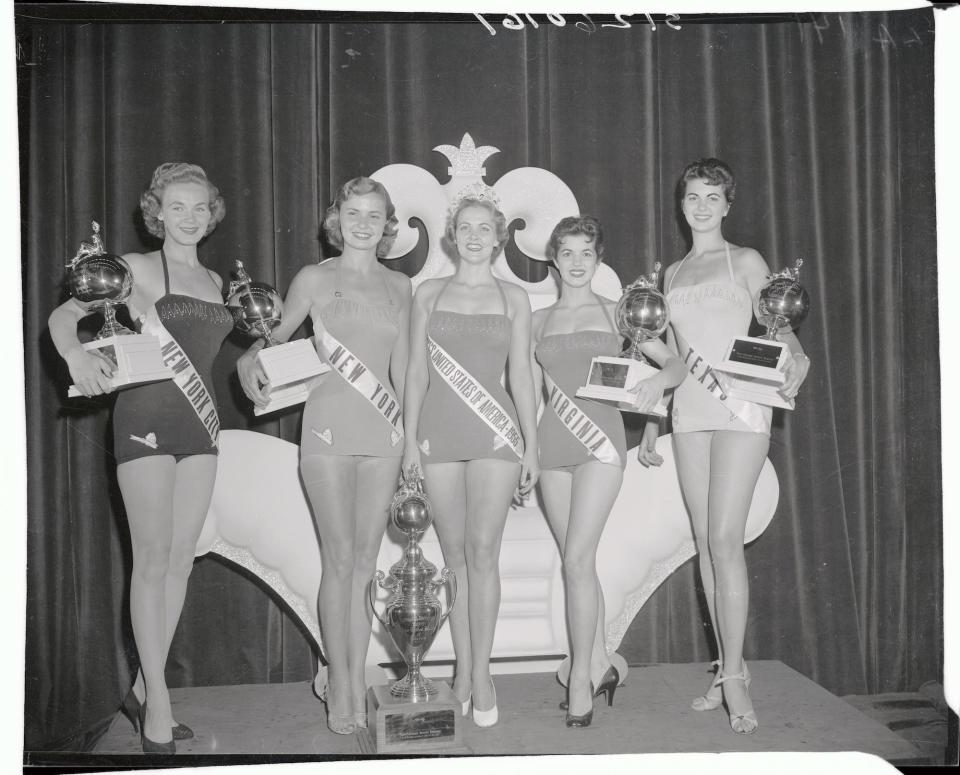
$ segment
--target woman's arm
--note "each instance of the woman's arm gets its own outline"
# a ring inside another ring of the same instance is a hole
[[[540,338],[545,317],[545,310],[539,310],[532,315],[529,360],[531,367],[531,373],[533,384],[533,389],[535,404],[535,412],[538,412],[540,403],[543,397],[543,372],[541,367],[535,356],[535,350]]]
[[[420,286],[413,297],[410,313],[409,332],[409,343],[403,393],[404,452],[402,460],[402,471],[408,471],[411,465],[420,465],[420,451],[417,443],[419,419],[429,380],[426,346],[426,330],[429,313],[428,299],[433,291],[433,285],[429,280]]]
[[[314,300],[319,291],[319,267],[312,265],[302,268],[293,279],[284,302],[281,324],[271,332],[277,342],[287,342],[290,337],[302,324],[309,313]],[[265,406],[269,399],[267,392],[269,388],[267,376],[257,361],[256,356],[266,343],[259,337],[237,361],[237,370],[243,392],[258,406]]]
[[[511,286],[510,291],[514,313],[512,320],[511,342],[508,358],[508,379],[525,445],[521,468],[519,491],[522,496],[530,492],[537,482],[540,473],[536,415],[536,402],[531,363],[531,310],[527,293],[517,286]]]
[[[409,335],[412,295],[412,286],[408,277],[402,276],[402,294],[398,335],[390,358],[390,378],[399,402],[403,405],[405,385],[405,379],[409,357],[410,339]]]
[[[48,325],[53,342],[59,354],[66,362],[73,382],[83,395],[92,396],[110,392],[114,389],[111,380],[114,370],[113,364],[97,350],[85,351],[76,333],[78,321],[90,313],[77,299],[70,298],[52,311],[48,319]]]

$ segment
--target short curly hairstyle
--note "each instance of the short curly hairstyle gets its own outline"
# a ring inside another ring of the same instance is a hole
[[[451,246],[456,246],[456,230],[459,217],[462,211],[468,207],[477,206],[487,210],[493,216],[496,232],[497,243],[494,247],[491,258],[496,259],[504,249],[509,239],[509,232],[505,216],[491,200],[466,197],[457,203],[456,207],[448,212],[445,230],[445,237]]]
[[[361,176],[349,180],[340,187],[335,198],[326,211],[323,222],[323,230],[329,244],[342,251],[344,246],[340,222],[340,209],[346,200],[353,196],[361,196],[373,193],[378,194],[384,200],[386,211],[386,221],[382,236],[377,245],[376,254],[379,259],[387,256],[398,234],[399,224],[394,205],[388,191],[382,183],[365,176]]]
[[[686,166],[678,181],[677,188],[677,197],[678,203],[682,201],[686,192],[686,185],[688,181],[700,179],[706,181],[709,185],[721,186],[728,204],[733,204],[735,197],[736,183],[734,175],[729,165],[719,159],[711,157],[705,157],[692,162]]]
[[[206,186],[209,193],[209,205],[211,216],[204,236],[209,235],[223,219],[226,211],[225,202],[219,191],[218,187],[209,180],[203,168],[198,165],[181,162],[160,164],[154,171],[149,188],[140,195],[140,206],[145,226],[149,233],[161,239],[165,237],[164,223],[159,218],[162,207],[163,192],[168,185],[175,183],[198,183]]]
[[[582,235],[592,240],[598,260],[602,261],[603,253],[603,230],[599,220],[591,215],[582,214],[578,216],[569,216],[562,219],[554,228],[549,239],[546,252],[549,259],[555,262],[561,240],[565,237],[573,235]]]

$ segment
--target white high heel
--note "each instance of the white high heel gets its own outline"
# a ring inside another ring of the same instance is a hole
[[[697,697],[691,703],[691,708],[696,711],[708,711],[716,709],[722,705],[723,697],[719,679],[722,672],[719,661],[715,660],[711,664],[716,669],[713,681],[705,694]],[[714,689],[718,690],[717,694],[712,695],[711,693]]]
[[[491,678],[491,686],[494,698],[494,704],[492,708],[488,710],[479,710],[474,701],[473,705],[472,716],[475,724],[480,727],[487,728],[494,726],[499,720],[495,686]]]
[[[731,728],[735,733],[745,735],[754,733],[758,727],[758,721],[751,701],[751,709],[744,713],[736,714],[729,710],[729,721]],[[747,699],[750,700],[748,692],[751,678],[745,662],[743,662],[743,668],[740,673],[732,675],[723,675],[722,671],[718,671],[719,679],[717,683],[721,684],[730,680],[743,680],[747,694]]]
[[[472,695],[468,695],[468,698],[461,703],[461,707],[462,711],[461,716],[465,717],[469,714],[470,710]]]

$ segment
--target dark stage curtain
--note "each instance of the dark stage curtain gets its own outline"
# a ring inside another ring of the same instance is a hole
[[[227,197],[227,218],[201,249],[205,262],[225,276],[240,257],[253,275],[285,290],[298,268],[331,251],[319,239],[321,215],[341,181],[398,161],[424,166],[445,183],[447,160],[430,149],[471,132],[476,142],[502,149],[486,161],[488,183],[524,164],[548,168],[568,182],[583,211],[599,215],[607,228],[607,259],[624,281],[686,252],[674,205],[674,182],[686,161],[717,154],[732,164],[740,183],[726,231],[732,241],[757,247],[776,270],[801,257],[813,308],[799,335],[814,363],[796,411],[777,419],[770,455],[781,482],[781,501],[771,526],[747,552],[752,597],[746,657],[779,659],[837,694],[907,690],[941,676],[941,537],[937,299],[933,172],[933,11],[913,11],[703,23],[584,32],[569,24],[490,34],[471,17],[464,23],[18,24],[23,170],[23,276],[29,479],[26,677],[26,748],[68,746],[115,711],[137,665],[126,612],[130,546],[109,446],[109,403],[64,400],[67,378],[46,332],[46,317],[62,297],[63,268],[96,217],[115,253],[157,248],[137,219],[138,196],[158,162],[184,159],[202,164]],[[207,557],[197,563],[168,669],[171,686],[308,680],[314,663],[305,638],[280,607],[252,581]],[[637,617],[620,650],[632,662],[710,659],[692,562],[666,582]],[[225,346],[215,374],[224,425],[298,438],[298,413],[254,421],[230,376],[243,340]],[[511,246],[511,261],[522,276],[543,274]],[[424,259],[416,250],[398,264],[413,275]]]

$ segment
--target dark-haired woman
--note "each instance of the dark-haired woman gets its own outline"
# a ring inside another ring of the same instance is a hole
[[[344,183],[325,215],[324,228],[329,243],[343,251],[339,257],[302,268],[292,281],[285,300],[282,323],[273,334],[278,341],[285,342],[309,315],[319,355],[333,368],[318,378],[305,404],[302,423],[300,471],[320,537],[322,573],[319,595],[319,614],[328,668],[328,682],[325,694],[328,727],[337,734],[350,734],[367,725],[365,667],[371,628],[366,592],[387,524],[389,504],[397,486],[403,445],[401,402],[407,356],[411,282],[404,274],[386,268],[377,260],[386,256],[399,229],[394,206],[383,184],[361,176]],[[243,390],[258,406],[267,404],[266,377],[254,359],[263,342],[259,340],[239,359],[238,370]]]
[[[503,250],[509,235],[493,190],[477,183],[460,192],[448,216],[446,236],[457,252],[457,272],[448,278],[428,280],[418,288],[413,305],[410,354],[404,410],[406,433],[404,467],[422,462],[428,491],[435,507],[435,525],[446,565],[457,574],[458,598],[449,619],[456,660],[453,689],[466,716],[472,704],[474,722],[483,728],[495,725],[499,717],[490,661],[500,601],[499,553],[508,510],[515,493],[527,494],[538,478],[535,402],[529,356],[531,307],[525,290],[492,275],[492,261]],[[510,394],[500,384],[506,365]]]
[[[677,352],[683,354],[693,373],[675,392],[673,402],[673,440],[680,484],[691,519],[699,555],[699,566],[713,630],[718,635],[718,671],[706,694],[692,701],[694,710],[713,710],[726,702],[731,728],[738,734],[752,734],[759,725],[748,693],[750,675],[742,656],[748,606],[748,584],[743,545],[746,522],[754,490],[769,447],[771,408],[731,397],[723,399],[710,365],[720,362],[732,337],[747,334],[755,310],[754,304],[770,270],[757,250],[729,243],[722,234],[722,223],[734,201],[735,181],[730,168],[720,160],[705,157],[687,166],[678,183],[679,204],[692,236],[692,247],[685,257],[666,269],[665,286],[671,311],[670,342]],[[779,333],[791,352],[780,393],[787,399],[795,397],[809,370],[809,361],[794,333],[788,329]],[[641,444],[641,463],[660,464],[655,452],[656,426],[649,424]]]
[[[123,256],[133,274],[133,292],[126,305],[144,333],[155,334],[179,356],[177,379],[126,388],[116,397],[113,419],[117,476],[130,529],[133,560],[130,596],[131,621],[141,668],[123,706],[140,732],[145,753],[174,753],[176,739],[192,737],[192,731],[173,720],[164,673],[169,648],[180,617],[197,542],[208,509],[217,469],[217,423],[205,422],[209,406],[216,406],[211,377],[212,363],[233,322],[223,303],[221,278],[198,262],[197,245],[224,218],[224,201],[201,167],[192,164],[168,163],[157,167],[148,190],[141,197],[141,209],[147,230],[164,241],[161,250],[145,254],[130,253]],[[78,320],[88,314],[82,304],[71,298],[50,314],[49,326],[54,343],[68,365],[72,380],[85,396],[111,392],[112,363],[100,355],[83,349],[76,333]],[[211,398],[201,418],[184,392],[186,380],[198,381]]]
[[[540,487],[548,520],[559,544],[563,560],[571,654],[566,719],[567,727],[590,726],[593,714],[593,697],[606,692],[609,705],[621,678],[606,652],[603,629],[603,598],[596,570],[596,555],[603,528],[619,492],[626,462],[626,448],[623,421],[618,408],[574,395],[588,374],[593,356],[620,354],[623,338],[612,319],[616,304],[595,294],[590,284],[603,257],[603,233],[600,221],[589,215],[564,217],[552,231],[547,250],[559,274],[561,285],[559,301],[533,314],[533,355],[535,384],[546,386],[547,401],[539,425],[541,475]],[[680,383],[687,372],[682,362],[658,339],[642,344],[642,351],[661,365],[663,369],[636,387],[635,409],[642,412],[653,408],[666,390]]]

